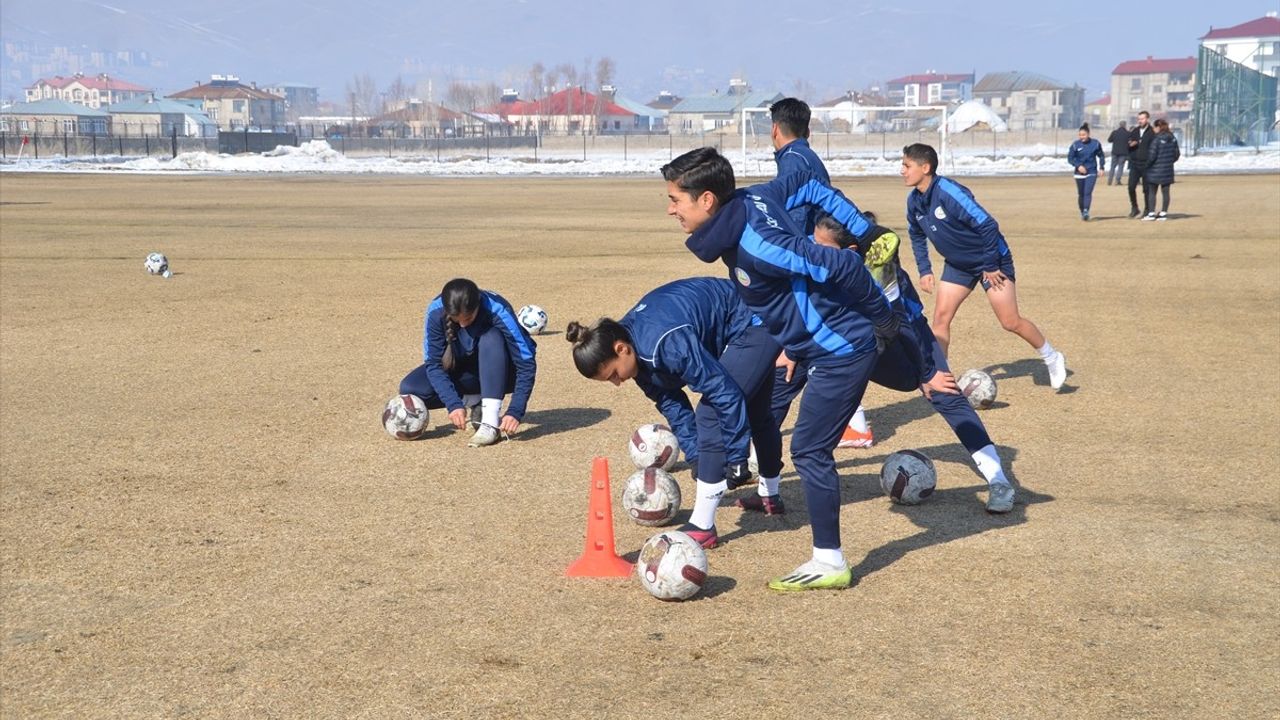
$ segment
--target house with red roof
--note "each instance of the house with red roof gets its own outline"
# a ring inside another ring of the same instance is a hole
[[[1200,38],[1202,46],[1237,63],[1273,77],[1280,77],[1280,17],[1273,11],[1260,18],[1226,28],[1210,28],[1209,32]]]
[[[1095,134],[1113,124],[1110,118],[1111,100],[1110,96],[1105,95],[1092,101],[1086,102],[1084,106],[1085,122],[1089,123]],[[1119,120],[1114,123],[1118,124]]]
[[[58,99],[96,109],[116,103],[145,97],[151,92],[148,88],[111,77],[104,73],[96,76],[86,76],[80,72],[68,77],[58,76],[47,79],[40,79],[25,90],[26,101],[30,103],[50,99]]]
[[[1111,120],[1115,122],[1125,121],[1132,125],[1140,111],[1146,110],[1153,120],[1163,117],[1176,127],[1182,127],[1190,117],[1194,92],[1197,62],[1195,57],[1160,59],[1149,56],[1145,59],[1122,62],[1113,69],[1111,81]]]
[[[889,80],[886,84],[889,104],[912,107],[926,105],[952,105],[962,103],[972,99],[975,82],[975,73],[945,74],[929,71],[925,73],[910,75]]]
[[[512,124],[517,134],[540,134],[623,133],[647,130],[647,120],[601,95],[587,92],[580,87],[570,87],[542,98],[522,101],[514,92],[504,94],[504,101],[481,111],[493,114]]]
[[[166,96],[171,99],[192,103],[201,110],[223,130],[254,128],[268,129],[286,124],[286,102],[284,98],[258,89],[256,83],[241,84],[236,76],[212,75],[210,83],[199,83],[195,86]]]

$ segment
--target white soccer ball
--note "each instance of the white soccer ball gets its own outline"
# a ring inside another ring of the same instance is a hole
[[[669,471],[678,460],[680,452],[678,441],[671,429],[661,424],[645,424],[636,429],[631,437],[628,448],[631,457],[637,468],[657,467]]]
[[[546,328],[548,321],[547,313],[540,307],[536,305],[525,305],[518,311],[517,316],[518,321],[525,330],[531,334],[539,334]]]
[[[157,252],[153,252],[148,254],[144,262],[144,267],[149,274],[156,275],[162,275],[168,271],[168,261],[164,254]]]
[[[682,600],[690,598],[698,592],[706,581],[708,566],[706,553],[699,543],[685,533],[677,531],[667,531],[650,537],[641,549],[636,565],[636,571],[641,583],[650,594],[661,600]]]
[[[391,437],[400,440],[416,440],[426,431],[428,419],[428,410],[423,399],[413,394],[401,394],[390,399],[387,403],[382,416],[383,427]]]
[[[997,394],[997,387],[993,378],[983,370],[971,368],[958,377],[956,381],[962,393],[972,407],[979,409],[989,408],[994,404]]]
[[[681,491],[676,479],[662,468],[651,467],[636,471],[627,479],[622,497],[622,505],[628,516],[638,524],[646,526],[659,526],[672,522],[681,504]]]
[[[937,477],[935,468],[930,458],[915,450],[904,450],[890,454],[882,467],[880,475],[880,483],[883,490],[893,502],[906,505],[916,505],[932,494],[936,487]]]

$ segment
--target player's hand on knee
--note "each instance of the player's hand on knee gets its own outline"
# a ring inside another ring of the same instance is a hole
[[[984,272],[983,277],[990,289],[997,290],[1003,290],[1007,278],[1001,270]]]
[[[921,384],[921,389],[926,398],[931,399],[932,393],[937,392],[948,394],[961,394],[958,385],[952,373],[939,370],[926,382]]]
[[[459,408],[449,412],[449,419],[455,428],[462,429],[465,427],[467,418],[467,411],[463,408]]]
[[[785,351],[780,353],[775,363],[775,367],[782,368],[786,368],[785,382],[790,383],[793,377],[796,365],[796,362],[788,357]]]

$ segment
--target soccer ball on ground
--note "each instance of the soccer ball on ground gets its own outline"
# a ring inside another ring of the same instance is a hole
[[[144,262],[144,267],[149,274],[156,275],[163,275],[168,269],[168,261],[164,254],[157,252],[153,252],[148,254]]]
[[[649,538],[640,551],[636,566],[636,571],[641,583],[650,594],[661,600],[682,600],[690,598],[698,592],[706,581],[708,566],[706,553],[699,543],[685,533],[678,531],[665,531]]]
[[[681,504],[681,491],[676,479],[662,468],[650,467],[639,470],[631,475],[626,482],[622,498],[623,508],[631,519],[638,524],[646,526],[657,526],[666,524],[673,520]]]
[[[972,407],[979,409],[989,408],[994,404],[997,394],[997,387],[993,378],[983,370],[971,368],[958,377],[956,381],[959,388]]]
[[[531,334],[539,334],[546,328],[548,320],[547,313],[540,307],[536,305],[525,305],[518,311],[517,316],[518,321],[525,330]]]
[[[915,450],[904,450],[893,453],[886,459],[880,474],[880,483],[883,490],[895,503],[910,505],[918,504],[933,493],[937,482],[936,470],[930,458]]]
[[[636,429],[631,437],[628,448],[631,457],[637,468],[659,467],[664,470],[670,470],[678,460],[680,449],[676,436],[669,428],[661,424],[645,424]]]
[[[390,399],[386,404],[382,417],[383,427],[390,436],[399,440],[415,440],[422,436],[426,430],[428,419],[428,410],[423,399],[413,394],[401,394]]]

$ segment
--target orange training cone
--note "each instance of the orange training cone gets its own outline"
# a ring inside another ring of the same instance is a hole
[[[632,564],[617,556],[614,550],[614,532],[611,509],[611,498],[607,458],[595,457],[593,464],[587,523],[586,544],[583,554],[566,569],[565,575],[571,577],[625,577],[631,575],[634,569]]]

